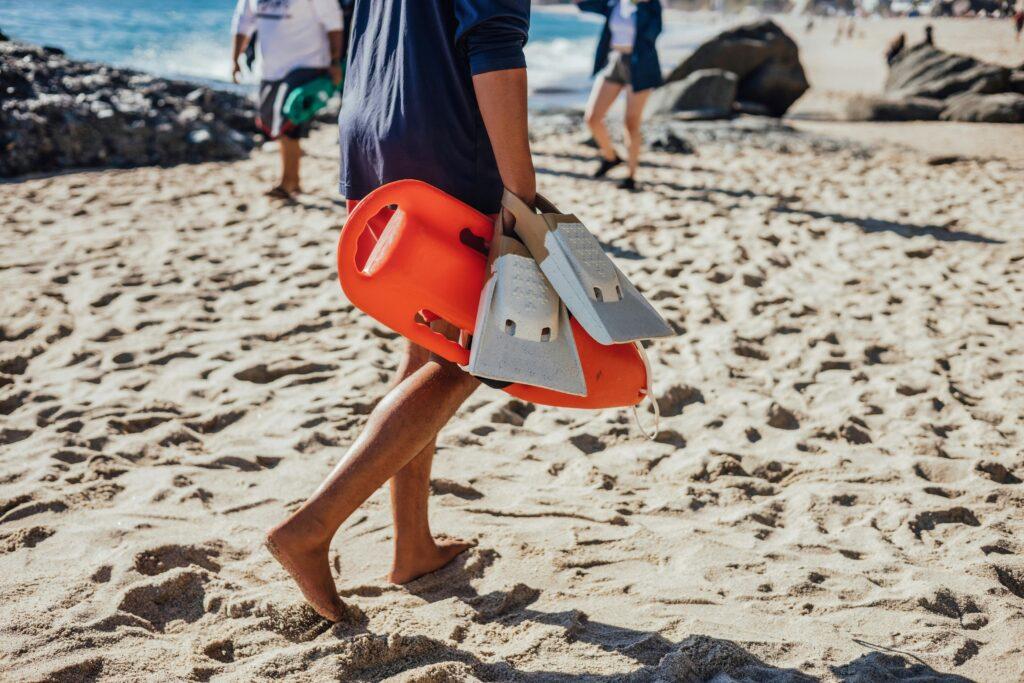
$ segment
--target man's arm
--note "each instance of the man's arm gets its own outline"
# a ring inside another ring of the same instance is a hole
[[[250,40],[250,36],[236,33],[233,38],[232,56],[231,60],[232,68],[232,80],[235,84],[239,82],[240,72],[239,58],[246,49]]]
[[[342,81],[342,70],[340,64],[343,57],[343,43],[344,39],[343,24],[343,16],[339,2],[335,0],[312,0],[312,7],[315,15],[327,33],[330,50],[330,60],[329,69],[332,81],[336,87]]]
[[[343,57],[343,44],[344,34],[342,30],[335,30],[327,32],[330,48],[330,60],[329,71],[333,83],[336,87],[341,83],[343,75],[341,64]]]
[[[231,66],[232,79],[236,84],[239,79],[240,68],[238,60],[240,56],[245,50],[256,28],[256,19],[252,11],[249,0],[238,0],[232,19],[232,28],[233,40]]]
[[[504,186],[532,206],[536,192],[535,173],[529,145],[527,113],[527,77],[525,67],[485,72],[474,76],[473,81],[477,99]]]
[[[455,8],[458,25],[456,37],[467,53],[477,100],[504,186],[529,204],[533,204],[536,192],[535,175],[529,146],[527,112],[527,83],[526,64],[523,48],[528,36],[530,8],[529,0],[456,0]]]

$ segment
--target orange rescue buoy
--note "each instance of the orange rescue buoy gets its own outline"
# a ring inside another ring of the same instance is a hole
[[[351,303],[384,325],[447,360],[464,366],[469,362],[470,350],[429,327],[431,321],[441,318],[471,336],[475,326],[479,299],[487,277],[487,247],[493,232],[493,219],[426,183],[414,180],[401,180],[384,185],[370,193],[351,210],[338,242],[338,273],[342,289]],[[512,396],[534,403],[573,408],[635,407],[647,394],[649,369],[640,350],[632,343],[599,345],[574,319],[570,320],[587,387],[587,396],[577,396],[523,384],[513,384],[503,389]],[[393,210],[385,223],[376,216],[386,209]]]

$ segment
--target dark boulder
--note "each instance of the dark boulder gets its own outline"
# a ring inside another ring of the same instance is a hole
[[[649,105],[652,115],[670,115],[676,113],[686,113],[702,118],[719,118],[731,116],[737,90],[738,80],[737,76],[731,72],[719,69],[703,69],[694,72],[682,80],[670,82],[654,91]]]
[[[1014,92],[1024,94],[1024,70],[1018,70],[1011,72],[1007,90],[1009,92]]]
[[[244,157],[261,139],[255,127],[253,106],[246,96],[203,88],[191,83],[161,79],[140,72],[68,59],[59,49],[37,47],[9,41],[0,44],[0,177],[75,167],[161,165],[212,160],[229,160]]]
[[[695,72],[704,69],[720,69],[734,73],[738,78],[737,100],[763,105],[772,116],[782,116],[788,109],[809,87],[799,56],[798,45],[771,20],[764,20],[726,31],[704,43],[670,73],[667,83],[683,80]]]
[[[1024,94],[1016,93],[981,94],[967,93],[951,98],[940,117],[944,120],[995,123],[1008,123],[1015,124],[1024,123]]]
[[[847,106],[847,119],[853,121],[895,121],[938,120],[946,104],[940,100],[914,97],[902,99],[862,97],[850,101]]]
[[[891,66],[885,86],[885,92],[892,97],[923,97],[935,99],[943,99],[967,92],[982,93],[994,93],[1006,91],[1010,80],[1010,70],[1004,67],[986,63],[967,56],[945,52],[927,44],[921,44],[901,53]]]
[[[1024,86],[1016,72],[1002,66],[986,63],[970,57],[942,51],[929,44],[923,43],[902,51],[891,63],[883,97],[877,98],[862,98],[848,104],[848,118],[856,120],[904,121],[909,120],[945,120],[1014,123],[1020,122],[1018,86]]]

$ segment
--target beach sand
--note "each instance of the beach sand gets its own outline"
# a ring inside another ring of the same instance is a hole
[[[1011,160],[966,160],[934,166],[924,152],[888,145],[870,149],[780,131],[787,144],[754,130],[733,139],[699,135],[694,156],[650,153],[636,195],[587,178],[594,153],[574,133],[548,134],[535,142],[540,188],[582,217],[681,334],[651,346],[662,418],[658,441],[644,441],[628,410],[580,412],[525,405],[494,389],[480,388],[441,435],[433,482],[434,531],[476,541],[477,546],[444,570],[399,588],[386,582],[391,536],[388,493],[380,490],[343,526],[330,553],[349,618],[333,627],[315,616],[262,545],[263,533],[304,499],[345,452],[393,375],[401,340],[346,303],[336,281],[333,249],[345,213],[336,191],[335,132],[319,130],[307,144],[304,197],[284,208],[259,195],[275,179],[277,155],[269,148],[240,163],[69,173],[1,185],[0,302],[0,679],[25,681],[140,680],[549,681],[732,681],[1018,680],[1024,671],[1024,166]]]

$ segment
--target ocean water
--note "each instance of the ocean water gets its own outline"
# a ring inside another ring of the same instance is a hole
[[[0,29],[13,39],[60,47],[72,57],[134,68],[162,76],[194,80],[210,85],[228,87],[230,80],[230,23],[234,0],[44,0],[0,0]],[[577,105],[585,101],[602,19],[581,13],[571,6],[533,7],[530,36],[526,51],[532,95],[532,105]],[[703,20],[698,22],[686,15],[666,14],[666,29],[658,44],[663,67],[668,70],[707,37],[722,29],[718,22]]]

